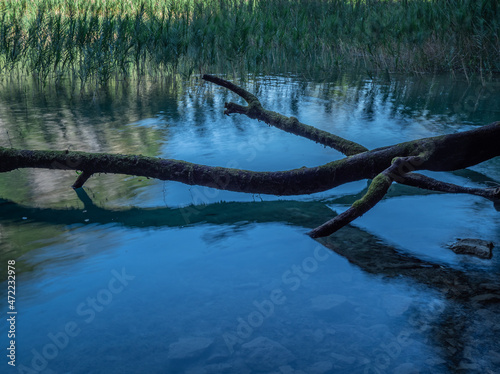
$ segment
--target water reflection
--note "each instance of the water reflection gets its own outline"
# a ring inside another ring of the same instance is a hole
[[[274,196],[252,196],[126,176],[99,175],[90,179],[85,190],[73,191],[69,187],[77,176],[71,171],[22,170],[0,175],[0,261],[16,257],[18,265],[19,313],[18,364],[34,370],[61,373],[191,372],[196,373],[244,372],[315,373],[455,372],[456,368],[469,372],[494,372],[499,363],[498,261],[465,260],[446,251],[441,244],[465,233],[499,241],[498,220],[489,202],[464,196],[437,195],[396,184],[383,202],[354,225],[316,243],[304,233],[347,207],[367,189],[365,180],[324,193],[282,200]],[[223,117],[223,102],[237,99],[226,90],[196,81],[186,82],[172,80],[139,86],[118,82],[104,91],[78,92],[67,86],[39,88],[27,81],[17,85],[9,81],[0,91],[1,146],[134,153],[257,170],[278,170],[322,164],[341,157],[339,153],[242,117]],[[341,75],[329,80],[281,77],[249,77],[244,83],[267,107],[372,147],[464,129],[496,120],[495,84],[467,86],[444,77],[374,80],[358,75]],[[499,182],[499,160],[492,160],[471,170],[437,176],[443,180],[474,187]],[[411,240],[405,220],[420,230]]]

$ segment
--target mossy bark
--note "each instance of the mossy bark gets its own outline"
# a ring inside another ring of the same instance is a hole
[[[241,113],[291,133],[302,136],[344,153],[348,157],[319,166],[272,172],[261,172],[203,165],[177,160],[134,155],[38,150],[24,150],[0,147],[0,173],[22,168],[37,168],[75,170],[83,172],[72,187],[81,188],[88,178],[97,173],[127,174],[233,191],[258,194],[287,195],[310,194],[327,190],[346,183],[366,179],[375,179],[366,196],[356,202],[346,214],[340,216],[344,220],[333,223],[337,230],[370,209],[384,196],[393,181],[434,190],[455,193],[469,193],[495,200],[500,198],[500,189],[471,189],[445,183],[413,173],[418,170],[451,171],[468,167],[500,155],[500,121],[462,133],[420,139],[380,148],[371,151],[359,144],[301,123],[294,117],[289,117],[264,109],[258,99],[251,93],[229,82],[213,76],[204,75],[204,79],[229,89],[243,98],[249,105],[243,106],[233,103],[225,103],[226,114]],[[328,235],[334,231],[330,229],[316,231],[315,235]],[[323,225],[332,226],[330,221]]]
[[[401,157],[417,156],[425,149],[433,149],[429,157],[419,165],[410,165],[411,171],[420,170],[449,171],[460,169],[487,160],[500,154],[500,148],[495,140],[500,138],[500,122],[458,134],[422,139],[361,153],[315,167],[272,172],[262,172],[202,165],[178,160],[149,157],[137,155],[129,155],[67,151],[23,150],[0,147],[0,173],[22,168],[35,168],[76,170],[83,171],[86,175],[100,173],[127,174],[180,182],[191,185],[198,185],[240,192],[280,195],[290,195],[309,194],[324,191],[346,183],[363,179],[372,179],[390,166],[394,158]],[[467,144],[478,139],[477,143],[483,145],[478,151]],[[435,154],[446,155],[448,162],[444,162]],[[459,143],[454,138],[460,138]]]
[[[229,89],[243,98],[248,104],[248,106],[242,106],[231,102],[225,104],[225,114],[228,115],[235,113],[247,115],[249,118],[260,120],[271,126],[276,127],[284,131],[309,139],[318,143],[335,149],[348,156],[368,151],[368,149],[361,145],[352,141],[345,139],[330,133],[302,123],[295,117],[288,117],[276,112],[264,109],[257,97],[245,90],[231,83],[217,77],[210,75],[204,75],[203,79],[219,85]]]

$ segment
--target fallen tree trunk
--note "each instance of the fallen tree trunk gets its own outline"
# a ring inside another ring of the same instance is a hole
[[[497,202],[500,198],[500,188],[468,188],[442,182],[413,172],[418,170],[451,171],[466,168],[500,155],[500,121],[472,130],[454,134],[420,139],[377,149],[369,150],[357,143],[301,123],[294,117],[289,117],[264,109],[258,99],[251,93],[229,82],[206,74],[203,79],[229,89],[244,99],[248,105],[244,106],[230,102],[225,104],[225,114],[239,113],[337,150],[348,157],[321,166],[274,172],[260,172],[202,165],[178,160],[147,157],[143,156],[65,151],[23,150],[0,147],[0,172],[6,172],[21,168],[37,168],[75,170],[82,172],[72,187],[79,188],[93,175],[99,173],[126,174],[180,182],[191,185],[200,185],[219,189],[258,194],[287,195],[310,194],[327,190],[346,183],[363,179],[374,179],[366,195],[357,201],[345,212],[310,232],[309,236],[318,237],[329,235],[368,211],[384,197],[391,184],[395,182],[448,193],[466,193],[481,196]]]

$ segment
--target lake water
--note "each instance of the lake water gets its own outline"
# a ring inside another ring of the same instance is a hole
[[[243,194],[122,175],[94,175],[81,191],[72,190],[76,172],[23,169],[0,175],[0,208],[1,312],[2,372],[37,373],[452,373],[457,372],[500,373],[499,255],[496,247],[492,261],[456,255],[445,246],[460,237],[480,238],[500,243],[500,215],[488,200],[464,195],[435,194],[396,185],[374,209],[325,241],[317,242],[304,233],[347,208],[368,187],[365,180],[313,195],[286,197]],[[27,80],[3,80],[0,86],[0,145],[6,147],[138,154],[254,170],[281,170],[320,165],[343,157],[338,152],[241,116],[223,116],[224,101],[241,101],[227,90],[196,80],[169,80],[136,84],[114,83],[106,90],[80,92],[67,85],[39,87]],[[240,83],[260,98],[264,106],[372,148],[429,136],[466,130],[500,119],[499,83],[469,84],[448,77],[397,77],[375,80],[360,74],[344,74],[322,80],[292,76],[253,76]],[[442,180],[468,186],[490,186],[500,183],[499,158],[457,173],[425,173]],[[7,291],[6,272],[8,260],[16,260],[16,368],[7,366]],[[478,286],[477,297],[461,297],[467,285]],[[416,270],[404,265],[409,257],[423,261]],[[397,258],[398,268],[384,266],[385,258]],[[370,251],[369,261],[355,255],[360,251]],[[433,271],[439,282],[425,276]]]

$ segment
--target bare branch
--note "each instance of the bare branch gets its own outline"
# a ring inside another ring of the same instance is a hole
[[[97,173],[122,174],[141,176],[163,180],[170,180],[192,185],[197,185],[239,192],[281,195],[291,195],[308,194],[323,191],[351,181],[367,178],[367,170],[362,167],[363,159],[350,158],[347,163],[342,160],[331,162],[318,167],[294,169],[286,171],[262,172],[202,165],[176,160],[133,155],[129,155],[67,151],[23,150],[0,147],[0,172],[7,172],[21,168],[40,168],[60,170],[79,170],[84,171],[72,187],[80,188],[90,176]],[[353,165],[357,172],[348,172]]]
[[[131,155],[60,151],[25,150],[0,147],[0,172],[7,172],[20,168],[39,168],[83,171],[72,187],[79,188],[95,173],[126,174],[179,182],[190,185],[197,185],[239,192],[278,195],[293,195],[310,194],[327,190],[346,183],[366,179],[373,179],[367,193],[346,211],[308,233],[311,237],[317,237],[329,235],[368,211],[383,198],[394,181],[432,190],[455,193],[467,193],[485,197],[494,201],[496,208],[500,203],[500,189],[482,189],[461,187],[412,173],[417,170],[450,171],[466,168],[500,155],[498,144],[500,137],[500,122],[459,133],[420,139],[375,149],[370,151],[358,144],[329,133],[301,123],[294,117],[288,117],[264,109],[253,94],[229,82],[213,76],[205,75],[204,79],[229,89],[239,95],[247,102],[247,106],[226,102],[226,114],[237,113],[261,120],[283,130],[315,141],[341,151],[349,157],[319,166],[282,171],[262,172],[202,165],[177,160]]]
[[[90,174],[101,173],[126,174],[180,182],[191,185],[198,185],[240,192],[279,195],[290,195],[309,194],[324,191],[346,183],[363,179],[371,179],[391,166],[391,160],[398,157],[417,156],[410,159],[413,163],[400,161],[391,178],[396,181],[404,180],[404,174],[417,170],[452,171],[470,166],[470,159],[474,158],[476,164],[500,154],[500,149],[495,141],[500,136],[500,121],[492,124],[462,133],[415,140],[359,154],[316,167],[295,169],[286,171],[260,172],[202,165],[177,160],[131,155],[61,151],[23,150],[0,147],[0,172],[6,172],[20,168],[38,168],[72,170],[80,170]],[[418,157],[420,149],[427,149],[426,144],[434,144],[434,152],[427,158]],[[478,153],[474,148],[462,146],[472,141],[483,142],[486,149]],[[445,154],[453,152],[453,158],[448,162],[444,162],[434,154]]]
[[[354,202],[350,208],[322,225],[308,232],[309,237],[316,238],[330,235],[362,215],[374,207],[386,194],[394,180],[399,177],[401,171],[405,165],[413,165],[421,163],[421,157],[417,156],[411,156],[413,157],[398,158],[394,160],[393,164],[375,177],[372,181],[365,195],[360,199]]]
[[[260,103],[257,97],[248,91],[230,82],[218,77],[211,75],[206,74],[201,77],[205,80],[226,88],[230,90],[235,93],[241,97],[250,105],[256,103],[260,104]]]
[[[308,232],[308,235],[314,238],[322,237],[330,235],[362,215],[372,208],[384,197],[392,183],[392,179],[388,177],[382,173],[374,178],[367,192],[362,199],[356,201],[349,209],[333,218],[322,225]]]
[[[475,188],[465,187],[441,181],[416,173],[407,173],[399,183],[428,190],[450,193],[461,193],[479,196],[495,201],[500,199],[500,188]]]
[[[94,174],[86,171],[83,171],[79,176],[73,185],[72,188],[77,189],[83,187],[84,183]]]
[[[276,112],[266,110],[262,106],[259,100],[254,95],[232,83],[211,75],[203,75],[203,79],[227,88],[242,97],[248,104],[248,106],[243,106],[230,102],[225,104],[225,109],[224,114],[229,115],[234,113],[247,115],[249,118],[263,121],[267,124],[278,128],[284,131],[306,138],[315,142],[335,149],[348,156],[368,151],[368,149],[359,144],[330,133],[302,123],[295,117],[288,117]]]

